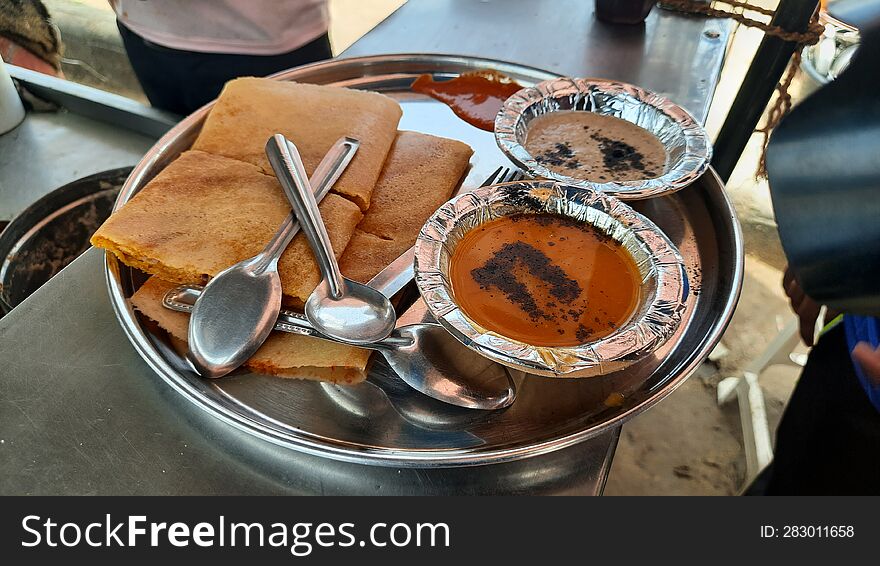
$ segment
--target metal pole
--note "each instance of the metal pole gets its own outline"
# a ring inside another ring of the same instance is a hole
[[[765,34],[716,140],[712,165],[723,181],[727,182],[743,151],[764,112],[777,84],[784,73],[797,44]],[[771,24],[790,31],[806,32],[811,17],[819,3],[817,0],[780,0]]]

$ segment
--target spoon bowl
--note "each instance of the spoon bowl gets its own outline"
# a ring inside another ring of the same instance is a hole
[[[393,334],[394,346],[389,348],[384,345],[387,341],[376,345],[376,349],[382,353],[389,365],[401,379],[411,387],[432,398],[461,407],[485,410],[495,410],[509,407],[516,398],[515,385],[504,367],[464,347],[440,325],[435,323],[418,323],[400,327]]]
[[[321,282],[312,293],[306,303],[305,314],[315,328],[326,335],[351,344],[363,345],[378,341],[390,335],[396,323],[396,314],[388,298],[379,291],[346,278],[342,275],[297,148],[281,134],[276,134],[267,142],[266,153],[272,166],[308,240],[323,277]]]
[[[188,336],[189,352],[188,358],[200,375],[209,378],[217,378],[228,374],[246,361],[253,353],[254,347],[230,348],[231,343],[258,346],[264,342],[273,328],[281,307],[282,291],[277,271],[260,269],[258,256],[235,265],[213,278],[211,291],[222,300],[210,300],[196,303],[199,312],[198,325],[191,324]],[[222,297],[237,297],[234,309],[229,309]]]
[[[462,408],[491,411],[506,408],[516,399],[516,385],[506,368],[466,348],[437,323],[423,322],[399,327],[383,340],[361,346],[379,352],[391,368],[408,386],[433,399]],[[343,342],[318,331],[306,317],[296,312],[282,310],[275,324],[275,330],[309,336],[339,343]],[[202,291],[198,286],[183,285],[169,291],[162,302],[165,307],[182,312],[189,312]],[[400,281],[405,279],[388,276],[382,272],[371,281]],[[421,407],[418,411],[431,411],[409,397],[404,396],[408,405]],[[389,267],[392,271],[399,266],[395,262]],[[385,289],[390,294],[393,289]]]
[[[335,298],[327,281],[322,281],[306,302],[304,311],[306,316],[316,329],[325,334],[353,344],[366,344],[380,340],[390,335],[394,328],[396,320],[396,314],[390,301],[381,292],[343,277],[343,288],[339,298]]]

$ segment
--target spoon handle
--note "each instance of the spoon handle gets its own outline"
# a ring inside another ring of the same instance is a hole
[[[334,144],[315,169],[309,181],[314,188],[314,197],[318,202],[323,199],[343,173],[354,156],[359,146],[359,141],[349,137],[342,137]],[[258,267],[261,271],[272,261],[276,260],[300,230],[296,215],[292,212],[286,218],[276,233],[266,246],[260,255],[261,261]],[[273,159],[271,152],[268,157],[283,188],[282,174]],[[286,172],[286,168],[281,164],[281,169]],[[270,144],[274,145],[271,139],[266,150]]]
[[[290,310],[282,309],[276,322],[274,329],[279,331],[305,335],[341,344],[352,345],[348,343],[326,335],[314,328],[305,315]],[[386,351],[412,345],[412,339],[400,335],[400,329],[395,329],[392,334],[378,342],[359,344],[355,346],[378,351]]]
[[[314,328],[305,315],[286,309],[281,309],[273,330],[313,337],[342,344],[346,343],[324,334]],[[163,307],[179,312],[191,313],[194,305],[201,295],[203,288],[195,285],[182,285],[167,292],[163,299]],[[378,342],[357,345],[363,348],[380,351],[405,347],[412,344],[412,340],[401,335],[396,329],[391,335]]]
[[[310,243],[321,272],[329,287],[330,293],[335,300],[341,297],[344,285],[342,275],[335,257],[329,237],[319,211],[298,151],[294,144],[280,134],[276,134],[267,142],[266,151],[269,159],[299,221],[300,226]]]

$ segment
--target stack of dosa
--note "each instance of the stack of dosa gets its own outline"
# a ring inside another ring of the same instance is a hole
[[[370,196],[396,133],[396,126],[402,114],[400,107],[393,99],[377,93],[333,87],[241,77],[226,84],[194,145],[194,149],[245,161],[261,168],[264,173],[274,175],[265,153],[265,143],[273,134],[281,133],[296,144],[309,176],[333,144],[343,135],[360,140],[357,156],[334,186],[334,191],[347,197],[365,211],[370,205]]]
[[[186,340],[188,316],[161,307],[161,297],[177,283],[199,283],[234,263],[259,252],[289,212],[289,206],[270,169],[264,155],[264,143],[273,133],[282,132],[296,143],[310,173],[332,143],[345,134],[362,140],[361,148],[334,190],[340,194],[329,194],[319,206],[344,274],[364,283],[412,245],[422,224],[453,192],[468,165],[472,149],[460,142],[413,132],[395,133],[400,111],[395,101],[377,94],[256,79],[240,79],[227,84],[193,149],[181,155],[100,228],[91,242],[116,254],[123,262],[153,275],[132,298],[132,305],[175,337]],[[246,365],[262,373],[352,383],[364,379],[370,351],[276,331]],[[321,278],[304,235],[298,235],[282,256],[279,266],[286,304],[302,304]],[[331,121],[316,109],[333,108]],[[387,136],[388,143],[363,143]],[[372,202],[365,214],[358,209]],[[397,112],[386,109],[389,101]]]
[[[183,283],[199,282],[235,263],[259,253],[289,213],[290,207],[275,177],[266,175],[252,164],[193,150],[184,153],[161,172],[118,212],[110,217],[93,236],[92,243],[113,252],[125,263],[168,281]],[[300,233],[291,243],[280,259],[279,272],[285,295],[293,299],[305,299],[321,279],[306,237]],[[339,195],[329,193],[319,205],[335,252],[340,256],[362,216],[356,205]]]

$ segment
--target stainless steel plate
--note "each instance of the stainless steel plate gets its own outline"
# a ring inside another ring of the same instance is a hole
[[[637,210],[653,220],[679,249],[686,263],[692,290],[681,325],[675,335],[655,354],[621,372],[585,381],[555,380],[521,375],[518,402],[503,412],[492,413],[458,410],[431,400],[402,386],[385,365],[375,361],[368,382],[345,388],[309,381],[289,380],[243,373],[212,381],[200,379],[188,369],[162,332],[133,312],[127,301],[144,276],[107,257],[107,280],[114,309],[131,342],[147,362],[175,390],[201,408],[248,433],[295,450],[352,462],[413,467],[435,467],[488,464],[540,455],[575,444],[621,424],[671,393],[707,356],[728,323],[739,295],[742,276],[742,243],[736,218],[716,176],[710,172],[695,184],[671,196],[634,203]],[[379,90],[399,100],[405,112],[399,127],[459,139],[476,150],[464,187],[473,189],[500,164],[507,164],[490,132],[479,130],[458,119],[447,106],[409,91],[410,82],[419,74],[430,73],[437,78],[451,78],[471,69],[498,69],[527,87],[552,77],[551,73],[504,62],[453,56],[425,55],[393,55],[337,60],[308,66],[275,75],[279,79]],[[116,208],[123,205],[172,159],[191,146],[208,110],[207,106],[187,118],[158,141],[133,172],[121,192]]]

